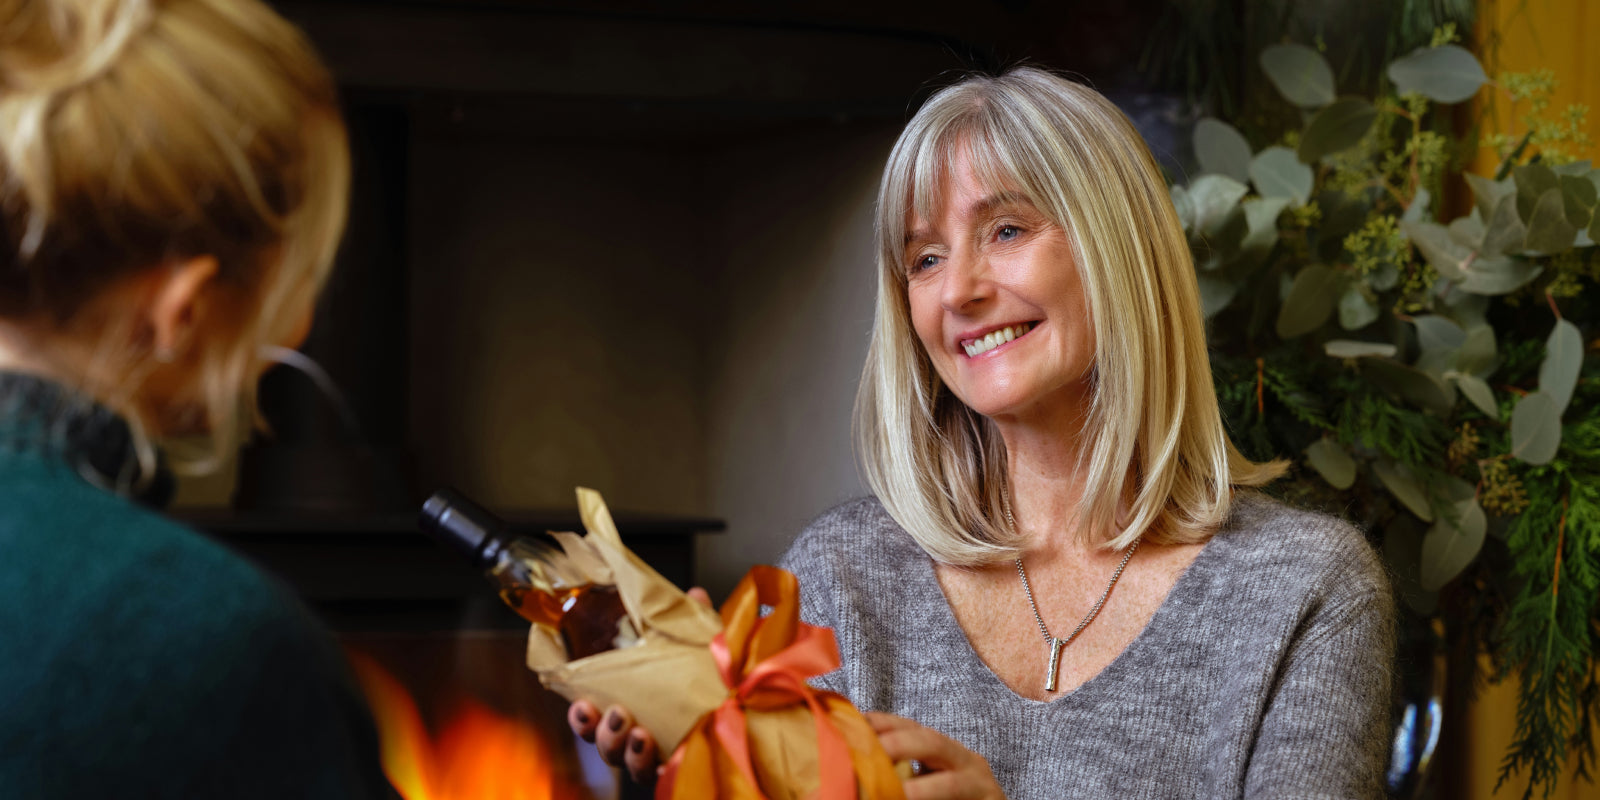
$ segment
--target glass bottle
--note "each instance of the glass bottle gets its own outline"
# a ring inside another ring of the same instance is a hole
[[[464,556],[472,566],[483,571],[504,602],[525,619],[560,635],[572,660],[640,643],[640,637],[614,585],[589,582],[561,549],[534,538],[511,536],[504,522],[457,492],[446,488],[429,497],[420,514],[420,528]]]

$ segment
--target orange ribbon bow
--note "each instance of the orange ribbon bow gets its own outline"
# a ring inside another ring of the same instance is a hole
[[[721,610],[725,629],[712,641],[711,650],[730,695],[714,710],[702,716],[668,761],[656,790],[656,800],[715,798],[754,800],[801,796],[801,789],[815,785],[817,800],[857,800],[858,777],[865,798],[904,798],[901,783],[869,724],[850,702],[838,694],[811,688],[805,679],[838,669],[840,662],[832,630],[799,622],[798,581],[790,572],[760,564],[749,571]],[[814,731],[791,726],[762,729],[799,740],[814,739],[816,774],[782,774],[791,761],[763,767],[762,774],[772,785],[763,788],[753,759],[747,711],[760,714],[803,707],[811,713]],[[771,614],[761,617],[761,605],[771,606]]]

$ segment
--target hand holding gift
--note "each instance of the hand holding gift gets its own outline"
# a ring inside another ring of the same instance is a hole
[[[560,627],[534,618],[526,660],[545,686],[574,701],[574,730],[594,734],[611,757],[627,741],[629,766],[638,775],[655,759],[651,739],[670,755],[657,788],[657,798],[822,798],[826,800],[903,797],[900,778],[866,719],[843,696],[810,688],[806,680],[839,667],[832,631],[799,622],[797,579],[783,570],[758,565],[748,573],[719,615],[673,586],[623,546],[607,509],[596,492],[579,489],[579,506],[588,535],[553,533],[563,552],[559,571],[569,573],[566,586],[614,585],[627,614],[627,646],[581,656],[572,650]],[[619,716],[602,721],[594,717],[598,707],[614,708]],[[523,576],[538,585],[547,571],[539,566]],[[650,735],[632,732],[627,710]],[[526,597],[506,597],[516,608],[528,605]]]

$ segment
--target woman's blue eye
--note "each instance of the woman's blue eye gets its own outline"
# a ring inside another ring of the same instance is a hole
[[[1020,234],[1020,229],[1014,226],[1003,226],[997,233],[997,238],[1001,241],[1008,241],[1013,239]]]
[[[912,265],[912,271],[915,272],[930,268],[937,265],[938,257],[931,255],[927,255],[917,258]]]

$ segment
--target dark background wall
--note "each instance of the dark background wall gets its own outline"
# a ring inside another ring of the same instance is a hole
[[[246,450],[240,469],[184,484],[180,502],[323,513],[404,508],[446,483],[501,509],[570,506],[576,484],[600,489],[615,508],[724,517],[729,531],[700,543],[701,578],[719,597],[755,562],[772,562],[812,515],[864,491],[851,453],[849,415],[873,311],[872,208],[880,169],[898,129],[927,95],[965,72],[1027,61],[1075,73],[1111,94],[1148,125],[1159,151],[1183,104],[1137,77],[1156,3],[1009,2],[960,3],[734,2],[280,2],[322,50],[344,89],[357,164],[351,230],[307,352],[330,369],[358,419],[355,430],[299,375],[270,375],[263,397],[279,437]]]

